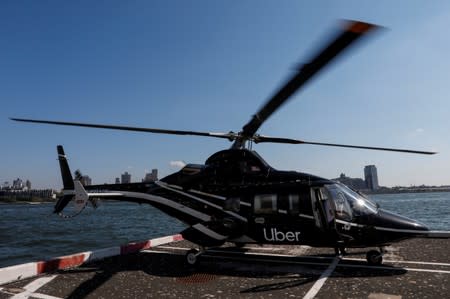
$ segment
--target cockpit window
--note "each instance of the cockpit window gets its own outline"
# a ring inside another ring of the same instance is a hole
[[[326,185],[324,186],[328,191],[333,199],[336,206],[336,218],[343,220],[350,220],[354,217],[368,215],[372,214],[376,214],[378,209],[377,205],[372,202],[368,199],[362,195],[356,192],[344,185],[339,183],[334,184]]]

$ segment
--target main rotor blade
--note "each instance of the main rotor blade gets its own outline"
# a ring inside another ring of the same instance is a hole
[[[257,135],[254,140],[255,143],[267,142],[272,143],[298,144],[305,144],[318,145],[327,146],[340,147],[351,148],[364,149],[373,150],[388,151],[408,153],[421,154],[432,155],[438,152],[423,151],[404,149],[393,148],[377,147],[362,146],[352,145],[340,144],[326,143],[312,142],[294,139],[272,137]]]
[[[364,35],[378,26],[372,24],[356,21],[348,21],[346,28],[339,32],[336,38],[330,42],[327,46],[318,52],[311,61],[310,63],[306,64],[294,74],[292,78],[273,95],[266,103],[252,118],[243,128],[242,134],[244,138],[252,137],[257,131],[265,120],[281,106],[291,96],[319,71],[322,69],[340,53],[350,45]],[[243,140],[237,139],[233,147],[241,147]]]
[[[40,123],[47,124],[59,125],[72,126],[107,129],[120,130],[141,132],[152,133],[164,134],[183,135],[188,135],[203,136],[221,138],[229,139],[233,140],[235,137],[235,133],[221,133],[201,132],[193,131],[171,130],[164,129],[146,128],[139,127],[121,126],[115,125],[93,124],[89,123],[67,122],[57,121],[41,120],[31,119],[13,118],[9,118],[12,120],[22,122]]]

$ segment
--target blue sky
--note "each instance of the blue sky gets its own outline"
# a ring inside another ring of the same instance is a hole
[[[180,160],[193,163],[203,163],[211,153],[231,146],[227,141],[196,137],[183,137],[10,122],[9,117],[17,117],[140,126],[145,127],[219,132],[238,131],[273,93],[298,65],[309,60],[310,55],[333,31],[340,19],[355,19],[379,24],[387,28],[360,43],[299,92],[260,128],[261,134],[324,142],[407,148],[439,151],[439,155],[427,156],[359,150],[328,148],[314,146],[264,144],[253,147],[275,168],[303,171],[329,178],[335,178],[342,172],[352,177],[363,177],[363,165],[377,165],[380,184],[388,186],[422,184],[450,184],[449,98],[450,90],[450,38],[447,33],[450,27],[450,3],[446,1],[107,1],[0,1],[0,95],[1,157],[0,182],[11,181],[15,178],[30,179],[34,188],[61,187],[55,145],[64,144],[71,167],[91,176],[94,183],[111,182],[124,171],[132,172],[132,181],[140,180],[148,169],[158,168],[162,176],[178,170],[169,163]]]

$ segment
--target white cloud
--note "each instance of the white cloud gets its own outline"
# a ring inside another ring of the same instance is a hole
[[[418,128],[414,131],[419,134],[424,132],[425,130],[422,128]]]
[[[413,138],[418,136],[420,135],[423,135],[425,133],[425,129],[421,128],[415,128],[417,129],[412,129],[408,132],[407,136],[411,138],[412,136]]]
[[[187,164],[183,161],[170,161],[169,163],[171,167],[180,168],[182,168]]]

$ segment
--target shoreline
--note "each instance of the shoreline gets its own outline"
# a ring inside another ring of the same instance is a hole
[[[358,190],[362,193],[366,195],[402,194],[425,193],[450,193],[450,188],[446,189],[420,188],[411,188],[399,189],[383,188],[378,190]],[[43,199],[44,198],[35,198],[31,200],[28,199],[26,200],[17,199],[13,197],[5,197],[0,199],[0,204],[29,204],[52,203],[56,203],[56,200],[47,198]]]
[[[417,193],[446,193],[450,192],[450,189],[428,189],[424,188],[426,189],[403,189],[399,190],[395,189],[394,190],[390,189],[384,190],[386,189],[381,190],[371,191],[364,190],[363,193],[368,195],[387,194],[397,194],[412,193],[410,194]]]
[[[32,204],[30,205],[37,204],[50,203],[54,203],[57,201],[45,200],[28,201],[24,200],[6,200],[0,199],[0,204]]]

